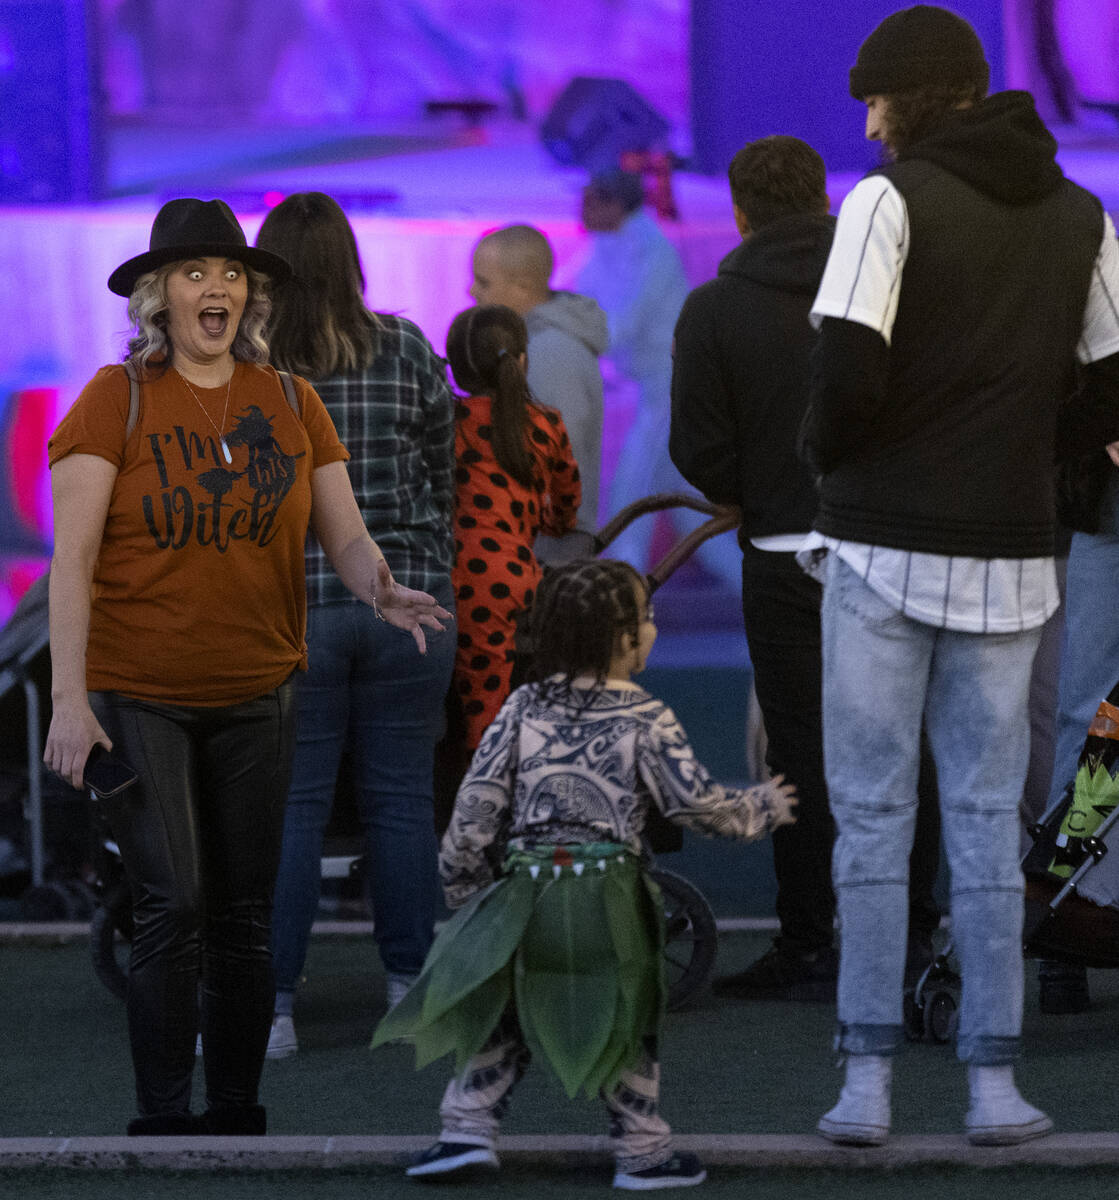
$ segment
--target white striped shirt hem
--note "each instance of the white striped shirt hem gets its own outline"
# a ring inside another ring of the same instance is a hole
[[[1058,609],[1060,601],[1054,559],[1050,557],[1021,559],[1001,558],[985,559],[941,555],[890,548],[832,538],[815,531],[806,540],[796,558],[802,567],[822,582],[826,552],[836,553],[877,595],[903,615],[920,623],[959,632],[996,634],[1020,632],[1040,626]]]

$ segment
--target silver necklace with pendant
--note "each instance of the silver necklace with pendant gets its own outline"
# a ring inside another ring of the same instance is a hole
[[[176,372],[199,407],[217,433],[220,448],[227,465],[232,465],[233,459],[223,432],[227,417],[232,377],[232,372],[227,383],[227,388],[221,423],[220,427],[216,424],[185,376],[176,370]]]

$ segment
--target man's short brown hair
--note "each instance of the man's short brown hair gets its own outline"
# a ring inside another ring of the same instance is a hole
[[[736,153],[729,166],[728,174],[733,202],[745,215],[751,227],[757,229],[780,217],[795,214],[824,214],[828,208],[825,164],[820,155],[804,141],[788,135],[774,135],[749,143]]]

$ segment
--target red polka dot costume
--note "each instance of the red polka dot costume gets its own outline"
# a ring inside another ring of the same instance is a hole
[[[541,572],[531,548],[539,531],[558,537],[573,528],[581,496],[580,478],[561,415],[551,407],[528,406],[529,444],[534,461],[534,486],[525,488],[500,468],[490,439],[491,398],[479,396],[459,401],[456,413],[456,501],[454,525],[456,559],[452,574],[456,594],[458,639],[453,683],[463,703],[467,747],[473,751],[510,691],[515,614],[530,604]]]

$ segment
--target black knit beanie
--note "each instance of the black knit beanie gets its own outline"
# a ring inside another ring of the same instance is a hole
[[[862,100],[869,95],[888,95],[929,85],[974,87],[985,96],[989,82],[989,68],[982,45],[974,29],[965,19],[946,9],[930,5],[917,5],[897,12],[882,21],[861,45],[856,63],[850,70],[850,92],[855,99]]]

